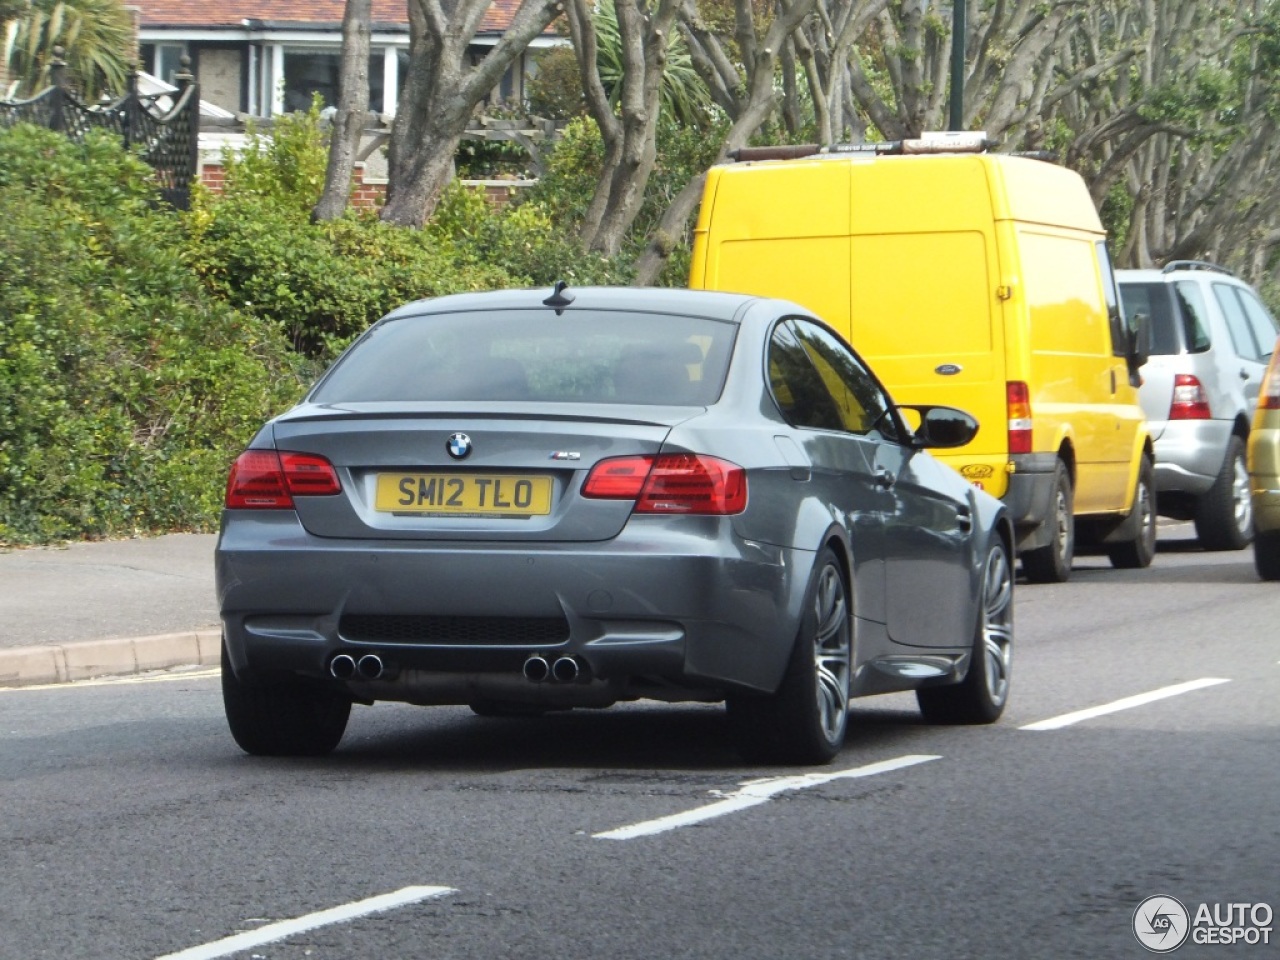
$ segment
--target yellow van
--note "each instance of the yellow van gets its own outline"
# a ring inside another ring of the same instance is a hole
[[[1069,577],[1076,543],[1101,546],[1116,567],[1146,567],[1154,557],[1156,528],[1152,443],[1138,399],[1139,345],[1120,308],[1102,226],[1086,187],[1077,173],[1042,160],[981,152],[915,153],[930,150],[927,140],[784,160],[741,160],[709,171],[695,235],[690,287],[782,297],[799,302],[824,318],[858,348],[899,403],[955,405],[973,414],[983,426],[971,444],[939,456],[975,484],[1006,501],[1017,524],[1022,571],[1033,582],[1061,582]]]

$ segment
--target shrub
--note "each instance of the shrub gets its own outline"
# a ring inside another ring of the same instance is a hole
[[[182,257],[184,241],[178,216],[157,204],[148,170],[107,134],[90,134],[81,145],[48,131],[21,126],[0,133],[0,209],[0,418],[0,542],[38,542],[77,537],[105,537],[174,529],[207,529],[216,521],[227,465],[266,417],[288,405],[301,390],[288,350],[270,327],[209,297]]]
[[[494,207],[477,191],[453,182],[427,228],[420,231],[384,224],[371,213],[350,211],[338,220],[313,225],[308,214],[319,192],[327,143],[314,110],[277,123],[273,138],[252,138],[244,156],[223,158],[227,174],[225,193],[218,197],[200,192],[190,219],[194,264],[212,292],[241,309],[276,325],[300,353],[319,367],[370,324],[395,307],[412,300],[461,291],[548,284],[559,278],[576,283],[626,282],[626,265],[583,253],[573,234],[554,221],[551,211],[539,205]]]

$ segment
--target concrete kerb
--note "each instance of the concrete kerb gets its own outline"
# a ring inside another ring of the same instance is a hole
[[[188,665],[214,665],[220,662],[220,631],[214,629],[140,637],[89,641],[70,644],[34,646],[0,650],[0,687],[17,687],[71,682],[105,676],[124,676]]]

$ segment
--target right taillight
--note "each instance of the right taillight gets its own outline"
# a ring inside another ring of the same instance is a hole
[[[1195,376],[1187,374],[1178,374],[1174,376],[1172,397],[1168,420],[1210,419],[1210,408],[1207,394],[1202,384]]]
[[[1032,413],[1028,385],[1021,381],[1007,381],[1008,446],[1010,454],[1024,454],[1032,452]]]
[[[635,500],[635,513],[662,514],[730,515],[745,511],[747,500],[747,482],[745,470],[733,463],[705,455],[691,454],[667,454],[658,456],[640,456],[606,459],[596,465],[583,483],[582,494],[586,498]]]
[[[268,450],[248,450],[240,455],[230,469],[224,505],[232,509],[290,509],[294,507],[294,496],[315,496],[334,495],[341,492],[341,484],[335,469],[326,458],[316,455]]]

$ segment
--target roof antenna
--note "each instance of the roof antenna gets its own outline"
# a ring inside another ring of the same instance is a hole
[[[544,305],[555,308],[557,316],[561,316],[564,310],[575,300],[573,294],[564,292],[568,285],[566,281],[559,280],[555,282],[553,291],[550,297],[542,301]]]

